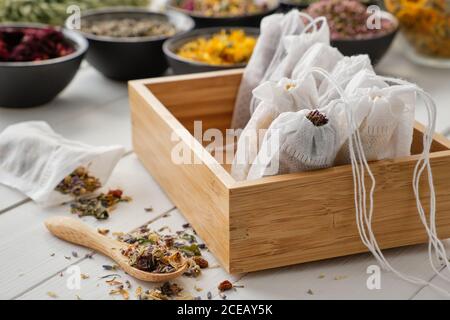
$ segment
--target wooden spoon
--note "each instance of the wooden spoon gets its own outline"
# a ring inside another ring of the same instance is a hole
[[[121,249],[128,248],[128,244],[117,241],[101,235],[93,229],[88,226],[84,223],[77,219],[59,216],[50,218],[45,221],[45,225],[50,232],[57,237],[66,241],[86,247],[102,253],[115,261],[120,266],[123,271],[140,280],[150,282],[164,282],[175,279],[180,276],[186,271],[187,263],[184,263],[177,271],[170,273],[153,273],[140,270],[129,265],[128,258],[121,254]]]

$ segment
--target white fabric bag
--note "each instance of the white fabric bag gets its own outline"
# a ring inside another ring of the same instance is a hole
[[[292,79],[301,79],[306,75],[310,74],[313,68],[320,68],[328,72],[330,72],[344,56],[335,48],[323,43],[316,43],[308,49],[298,62],[295,67],[292,73]],[[321,80],[316,76],[319,80],[317,84],[320,89]]]
[[[365,70],[370,73],[374,73],[373,68],[371,64],[370,58],[366,55],[356,55],[358,56],[343,57],[336,65],[332,70],[330,74],[332,79],[338,84],[342,87],[345,88],[354,77],[362,71],[360,70]],[[321,83],[318,91],[321,97],[321,101],[325,103],[328,101],[339,98],[339,96],[333,85],[329,81],[325,81]],[[361,84],[357,87],[360,88]]]
[[[389,86],[379,77],[370,73],[365,73],[366,81],[358,81],[356,83],[370,83],[374,84],[378,82],[378,86],[373,86],[369,88],[363,88],[353,89],[351,85],[345,91],[349,100],[356,105],[359,113],[356,123],[357,123],[365,156],[368,161],[390,159],[398,157],[409,156],[412,142],[415,108],[416,101],[415,94],[415,88],[411,85],[399,85]],[[340,149],[336,158],[336,165],[345,164],[350,164],[349,145],[347,139]],[[341,126],[347,126],[345,119]],[[360,80],[364,78],[359,77]]]
[[[318,103],[318,95],[314,79],[310,76],[301,81],[296,81],[288,79],[281,79],[278,83],[270,82],[264,83],[256,88],[253,92],[254,96],[261,101],[239,138],[235,157],[232,166],[231,174],[236,180],[241,181],[247,179],[248,171],[259,150],[260,145],[266,131],[271,124],[281,113],[291,111],[296,111],[307,108],[314,108]]]
[[[68,175],[81,165],[88,168],[90,174],[99,179],[103,186],[106,183],[113,169],[125,152],[124,148],[120,146],[96,147],[73,141],[68,140],[55,133],[46,122],[25,122],[12,125],[6,128],[0,135],[0,183],[19,190],[41,205],[46,207],[60,204],[69,201],[72,197],[54,191],[58,184]]]
[[[292,73],[297,63],[311,46],[316,43],[322,43],[328,45],[330,44],[330,36],[329,27],[326,18],[322,17],[318,17],[310,22],[299,35],[291,35],[285,36],[282,40],[282,44],[286,53],[286,55],[269,77],[269,81],[278,81],[283,78],[292,78]],[[308,19],[306,14],[303,15]]]
[[[265,176],[301,172],[319,169],[327,168],[332,166],[336,155],[339,138],[339,129],[336,124],[333,113],[332,106],[327,113],[317,110],[302,110],[295,113],[287,112],[280,115],[271,125],[264,139],[256,160],[251,167],[247,179],[252,180],[261,178]]]
[[[273,69],[277,67],[282,59],[284,54],[284,49],[281,44],[281,40],[285,35],[297,34],[301,32],[305,27],[298,10],[293,10],[285,15],[281,14],[275,14],[264,18],[261,23],[261,32],[251,58],[245,69],[237,96],[233,114],[231,127],[235,129],[240,128],[244,128],[251,116],[249,107],[252,97],[252,91],[261,83],[268,79],[268,74],[271,74]]]

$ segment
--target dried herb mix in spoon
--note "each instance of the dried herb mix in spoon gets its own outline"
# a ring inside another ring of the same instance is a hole
[[[200,257],[201,253],[194,236],[183,231],[178,232],[173,235],[162,235],[147,228],[141,228],[137,231],[132,233],[122,234],[118,236],[118,240],[129,244],[128,248],[122,252],[129,260],[129,264],[138,269],[149,272],[160,273],[170,273],[175,271],[181,267],[184,263],[188,263],[188,268],[184,275],[192,277],[197,277],[201,272],[201,268],[206,268],[208,265],[208,261]]]

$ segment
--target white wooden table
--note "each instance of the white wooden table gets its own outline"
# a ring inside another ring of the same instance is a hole
[[[152,178],[144,169],[132,150],[126,84],[113,82],[104,78],[92,68],[85,64],[69,87],[53,103],[34,109],[0,109],[0,131],[10,124],[28,120],[45,120],[58,132],[69,138],[96,145],[123,144],[129,151],[116,168],[107,187],[121,187],[135,200],[131,203],[122,205],[103,223],[90,218],[82,219],[92,226],[106,228],[116,231],[130,231],[147,223],[155,230],[167,225],[172,231],[180,230],[185,222],[183,217]],[[42,223],[46,218],[57,215],[71,216],[66,206],[44,210],[19,193],[0,185],[0,299],[77,299],[122,299],[122,296],[109,296],[110,286],[98,278],[110,272],[103,270],[102,265],[112,263],[97,253],[91,259],[84,257],[88,250],[60,241],[49,234]],[[245,287],[227,294],[229,299],[413,299],[442,298],[427,286],[421,287],[409,284],[388,273],[382,273],[381,290],[367,290],[367,267],[376,261],[368,254],[351,256],[249,274],[229,275],[220,267],[206,269],[201,277],[194,279],[184,277],[176,281],[193,295],[205,299],[209,290],[215,299],[220,299],[216,287],[225,278]],[[415,66],[403,57],[401,45],[397,42],[378,68],[379,73],[405,78],[422,86],[434,96],[439,108],[437,130],[443,132],[450,126],[450,70],[441,70]],[[420,245],[387,251],[387,258],[399,269],[450,289],[450,285],[446,284],[434,275],[427,261],[426,246]],[[79,266],[82,272],[89,275],[90,279],[82,280],[80,290],[70,290],[67,286],[67,268],[74,265]],[[129,279],[135,289],[138,285],[151,289],[151,285]],[[417,119],[424,121],[426,115],[422,107],[417,112]],[[216,264],[213,256],[206,254],[211,266]],[[144,208],[153,206],[153,212],[146,212]],[[48,292],[54,292],[58,298],[48,296]],[[121,272],[123,281],[129,278]],[[78,258],[72,255],[73,250],[78,253]],[[198,292],[194,287],[202,289]]]

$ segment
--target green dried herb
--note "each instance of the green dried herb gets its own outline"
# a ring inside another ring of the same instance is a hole
[[[35,22],[54,25],[63,25],[65,20],[68,18],[67,9],[69,6],[74,4],[79,6],[81,10],[93,9],[95,8],[119,6],[140,6],[144,7],[149,4],[149,0],[23,0],[19,1],[15,0],[0,0],[0,22]]]

